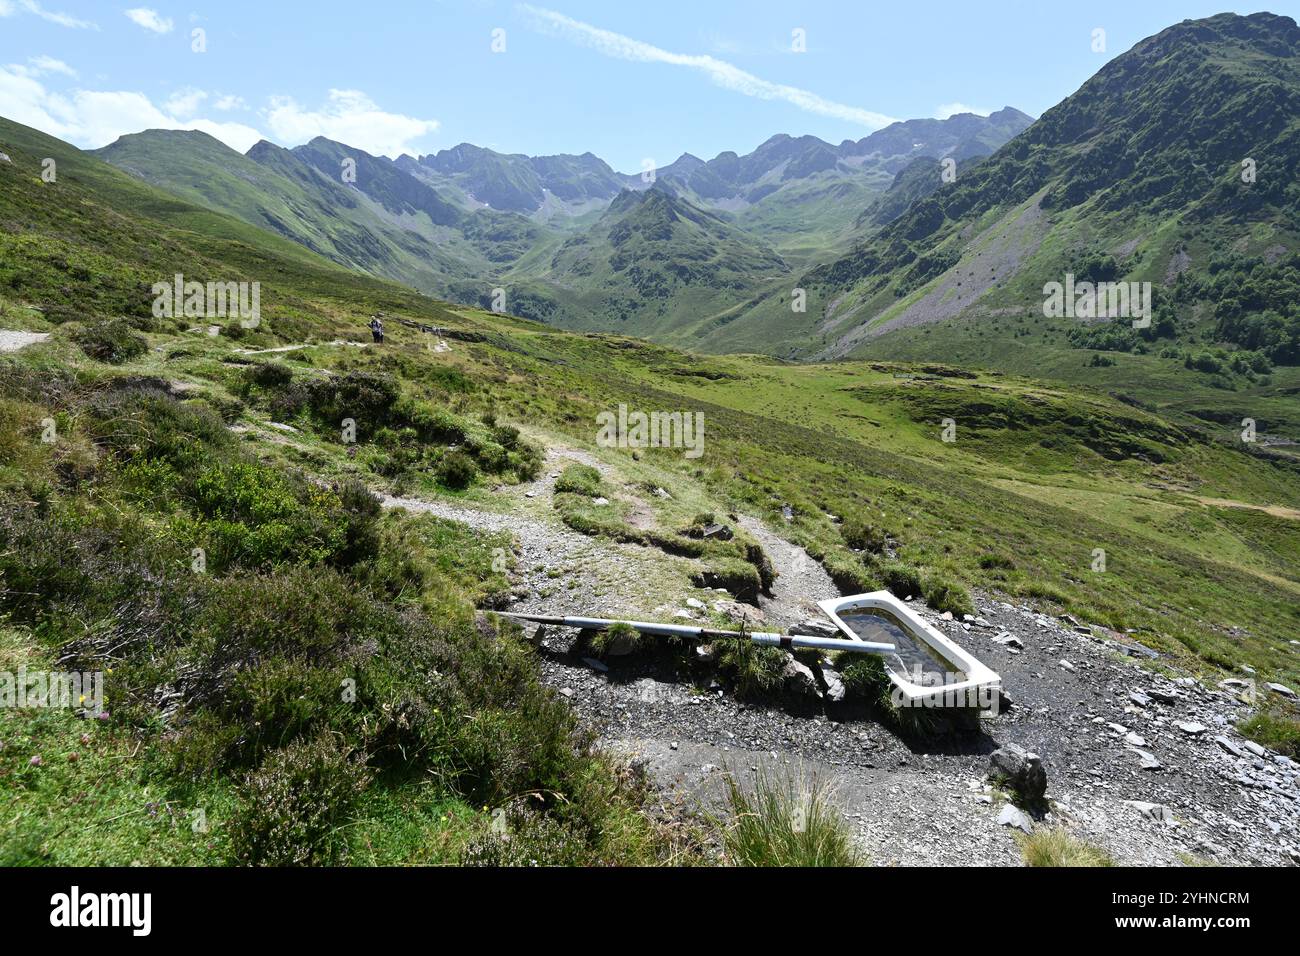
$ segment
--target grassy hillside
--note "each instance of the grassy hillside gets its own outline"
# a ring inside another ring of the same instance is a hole
[[[649,813],[641,784],[589,748],[562,699],[539,684],[533,649],[475,609],[499,605],[509,542],[411,512],[380,512],[374,490],[493,505],[505,489],[537,478],[543,448],[563,444],[600,458],[618,494],[645,494],[641,524],[585,522],[580,500],[562,518],[573,527],[656,551],[682,548],[690,512],[754,514],[803,544],[847,592],[886,586],[960,611],[969,587],[986,588],[1122,631],[1214,681],[1243,664],[1294,687],[1300,668],[1291,640],[1300,621],[1300,475],[1293,466],[1103,391],[930,363],[793,365],[754,356],[705,358],[621,336],[576,333],[435,301],[393,284],[347,272],[269,234],[169,197],[39,134],[4,123],[0,138],[14,162],[0,166],[0,328],[50,332],[49,340],[0,359],[0,652],[12,665],[111,668],[104,716],[48,711],[35,721],[0,715],[0,858],[7,862],[682,862],[704,858],[689,831]],[[148,288],[180,270],[190,277],[261,281],[264,319],[256,329],[153,317]],[[703,412],[707,444],[699,460],[674,449],[598,449],[596,416],[622,402],[636,409]],[[662,594],[692,594],[701,560],[732,570],[745,559],[706,554],[662,567]],[[378,310],[389,316],[389,343],[366,348],[363,323]],[[715,229],[714,222],[658,218],[637,227]],[[66,157],[57,184],[39,180],[42,155]],[[449,329],[445,347],[397,318]],[[942,440],[943,419],[955,422],[955,442]]]

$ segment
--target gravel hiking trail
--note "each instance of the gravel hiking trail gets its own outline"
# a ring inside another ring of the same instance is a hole
[[[38,333],[0,329],[0,353],[14,352],[29,346],[46,340],[50,337],[50,333]]]

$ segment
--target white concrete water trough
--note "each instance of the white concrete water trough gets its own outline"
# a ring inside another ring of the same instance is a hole
[[[602,631],[619,624],[643,634],[679,637],[706,641],[719,638],[742,639],[761,646],[880,655],[894,688],[894,702],[899,706],[966,709],[997,712],[1000,695],[1000,676],[934,628],[890,592],[880,591],[818,602],[840,633],[836,635],[724,630],[690,625],[583,617],[501,612],[500,617],[543,625]]]
[[[880,654],[894,689],[894,702],[901,706],[973,709],[997,713],[1000,696],[1000,676],[927,622],[905,603],[886,590],[819,601],[819,606],[848,640],[840,642],[839,650],[857,650],[853,642],[862,642],[865,650]],[[893,645],[888,651],[875,650],[884,645]]]

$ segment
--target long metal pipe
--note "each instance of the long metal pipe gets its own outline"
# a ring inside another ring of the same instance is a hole
[[[584,630],[604,630],[615,624],[624,624],[642,633],[663,636],[675,636],[705,640],[716,638],[743,638],[762,646],[777,646],[789,649],[803,648],[823,650],[883,654],[896,650],[895,644],[869,642],[858,640],[820,637],[805,635],[786,635],[774,632],[753,632],[721,630],[694,626],[580,617],[567,617],[501,612],[500,616],[514,620],[528,621],[545,625],[569,627]]]

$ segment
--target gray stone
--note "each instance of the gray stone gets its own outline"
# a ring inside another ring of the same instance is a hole
[[[1033,831],[1033,820],[1020,809],[1011,804],[1005,804],[999,813],[997,820],[999,825],[1012,827],[1018,829],[1027,834]]]
[[[1047,775],[1038,756],[1015,744],[1008,743],[994,752],[989,756],[988,776],[996,782],[1011,789],[1024,800],[1039,800],[1044,796],[1047,786]]]
[[[1208,729],[1202,724],[1195,722],[1179,722],[1177,725],[1179,729],[1190,736],[1200,736]]]
[[[613,635],[606,643],[604,653],[609,656],[626,656],[633,653],[639,649],[641,642],[641,634],[620,632]]]
[[[1265,688],[1279,695],[1290,699],[1294,699],[1298,696],[1295,691],[1289,687],[1279,683],[1267,682],[1264,684]]]
[[[811,636],[832,637],[838,637],[842,636],[838,628],[832,622],[809,618],[801,621],[790,629],[790,634],[799,634]]]
[[[1172,820],[1172,814],[1165,805],[1141,801],[1126,800],[1124,804],[1137,810],[1141,816],[1154,821],[1161,822]]]
[[[1139,756],[1141,763],[1141,769],[1148,770],[1157,770],[1162,769],[1162,764],[1152,753],[1137,747],[1129,747],[1130,750]]]
[[[821,692],[815,676],[809,667],[790,656],[786,661],[782,674],[782,678],[786,689],[793,693],[803,696],[821,697]]]
[[[1245,752],[1233,742],[1225,736],[1217,736],[1214,741],[1224,750],[1235,757],[1241,758],[1246,756]]]
[[[822,678],[826,686],[825,696],[829,700],[837,703],[843,700],[846,694],[846,689],[837,671],[826,665],[822,665],[820,669]]]

